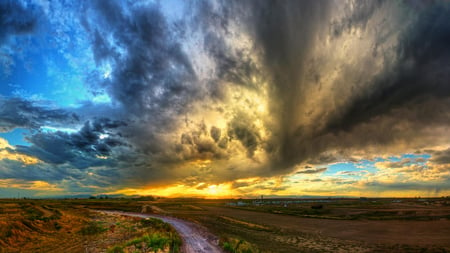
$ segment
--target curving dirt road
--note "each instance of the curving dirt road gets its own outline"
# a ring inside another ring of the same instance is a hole
[[[205,252],[212,253],[224,253],[217,245],[217,243],[214,243],[214,236],[205,231],[197,225],[193,223],[183,220],[171,217],[159,215],[151,214],[132,213],[128,212],[114,211],[101,211],[109,214],[115,214],[135,217],[146,218],[152,217],[160,219],[167,223],[171,224],[179,233],[183,241],[182,252],[187,253],[201,253]]]

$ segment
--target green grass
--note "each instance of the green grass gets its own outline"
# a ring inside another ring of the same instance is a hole
[[[147,252],[152,251],[154,252],[163,251],[167,249],[172,253],[179,253],[181,244],[181,239],[178,235],[171,232],[165,232],[155,232],[138,237],[132,239],[126,242],[119,245],[116,245],[107,250],[110,252],[124,252],[124,249],[127,249],[127,252]]]
[[[107,253],[123,253],[124,251],[123,247],[121,246],[115,245],[117,246],[114,246],[107,250]]]
[[[257,246],[251,244],[243,239],[227,238],[226,239],[222,238],[222,242],[221,244],[222,248],[225,252],[234,253],[258,253],[261,251],[255,247]]]

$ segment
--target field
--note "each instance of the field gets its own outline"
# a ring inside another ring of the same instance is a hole
[[[303,200],[283,199],[252,200],[198,201],[194,204],[192,201],[168,200],[155,204],[170,214],[199,222],[221,237],[223,241],[230,240],[244,242],[263,252],[450,252],[450,199],[434,199],[368,199],[323,199],[317,200],[309,199]]]
[[[219,244],[227,252],[424,252],[450,252],[450,200],[446,198],[426,199],[279,199],[254,200],[152,199],[93,199],[65,200],[0,200],[0,248],[5,252],[61,252],[61,248],[66,252],[103,252],[114,247],[126,247],[134,239],[155,233],[164,236],[174,237],[176,233],[169,226],[161,230],[154,224],[144,228],[140,220],[117,215],[100,214],[89,210],[118,210],[130,212],[143,212],[176,217],[196,223],[206,228],[219,238]]]
[[[176,232],[171,226],[156,219],[142,219],[102,213],[89,210],[83,202],[55,200],[1,200],[0,205],[0,252],[65,252],[69,253],[74,252],[118,252],[157,252],[179,252],[181,240]],[[118,201],[108,204],[117,206],[117,208],[126,209],[122,204],[127,203]],[[96,205],[92,201],[87,204]]]

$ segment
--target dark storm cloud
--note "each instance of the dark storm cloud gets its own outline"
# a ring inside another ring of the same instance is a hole
[[[115,104],[119,104],[125,114],[122,119],[129,122],[129,126],[123,129],[123,134],[136,148],[140,152],[148,157],[146,164],[156,156],[164,162],[171,160],[173,152],[180,153],[181,146],[168,141],[164,135],[176,129],[189,109],[192,102],[199,98],[199,88],[195,83],[197,79],[190,60],[182,48],[183,24],[169,22],[162,12],[159,4],[147,3],[126,4],[120,1],[96,1],[86,5],[83,17],[83,22],[92,39],[92,49],[97,65],[108,64],[112,67],[111,77],[107,79],[98,78],[90,79],[95,82],[90,84],[106,90]],[[195,144],[196,148],[202,155],[213,152],[214,146],[207,140],[200,139]],[[150,166],[141,172],[147,176]],[[180,161],[180,157],[175,154],[174,161]],[[171,154],[164,157],[164,153]]]
[[[236,188],[242,188],[249,187],[254,185],[254,183],[250,182],[233,182],[231,186],[231,188],[235,189]]]
[[[173,183],[182,179],[192,184],[226,181],[240,178],[281,174],[309,163],[320,168],[305,168],[297,173],[311,174],[323,172],[327,163],[352,159],[355,152],[361,157],[384,152],[402,153],[450,142],[448,131],[450,104],[449,74],[450,64],[450,4],[439,2],[420,5],[396,1],[358,1],[350,3],[338,1],[199,1],[180,4],[186,7],[180,17],[173,17],[163,12],[162,3],[96,0],[82,3],[78,10],[83,34],[87,32],[97,70],[85,75],[86,84],[94,95],[108,93],[112,105],[85,102],[72,113],[18,99],[0,98],[0,131],[9,131],[18,127],[36,129],[44,125],[85,124],[75,133],[37,131],[26,138],[32,146],[18,146],[10,151],[36,157],[62,173],[69,167],[77,171],[94,170],[96,176],[81,184],[73,183],[73,189],[92,184],[107,185],[121,180],[129,185],[140,186],[155,182]],[[30,32],[35,27],[36,15],[24,15],[26,10],[16,2],[8,1],[0,4],[0,38],[0,43],[11,34]],[[444,152],[432,154],[435,164],[448,161]],[[11,15],[4,10],[17,6]],[[111,68],[110,74],[105,75],[103,68]],[[65,178],[56,173],[52,178]]]
[[[26,7],[20,1],[14,0],[5,0],[0,2],[0,45],[10,36],[30,33],[34,31],[37,26],[39,17],[43,13],[40,9],[32,4]]]
[[[214,141],[217,142],[220,140],[221,134],[221,129],[214,126],[212,126],[210,130],[210,134]]]
[[[240,1],[225,1],[214,4],[202,1],[188,4],[190,14],[185,14],[184,24],[169,21],[158,4],[136,5],[113,1],[98,1],[85,7],[85,26],[91,35],[93,51],[97,64],[110,63],[113,69],[110,79],[98,80],[98,85],[107,90],[115,102],[119,102],[134,120],[123,132],[140,151],[148,155],[148,161],[170,163],[196,159],[230,159],[229,153],[233,142],[238,141],[245,149],[251,160],[258,148],[266,151],[270,163],[257,166],[275,169],[271,173],[279,173],[276,169],[289,169],[300,163],[324,164],[351,158],[352,151],[375,145],[393,146],[390,150],[395,150],[395,143],[411,140],[411,148],[418,148],[436,139],[427,128],[448,125],[449,90],[446,84],[449,62],[449,7],[445,4],[430,4],[419,7],[411,4],[382,1],[357,1],[351,9],[346,3],[327,1],[302,2],[294,1],[273,2],[269,1],[244,2]],[[278,123],[265,126],[271,133],[270,139],[262,139],[258,128],[253,127],[254,118],[241,116],[241,112],[231,112],[237,115],[227,122],[227,127],[222,129],[209,125],[181,132],[174,144],[164,136],[185,122],[186,115],[194,105],[206,97],[222,101],[226,98],[225,85],[243,86],[261,92],[261,87],[251,79],[258,75],[268,84],[270,116]],[[196,56],[181,46],[189,42],[189,36],[183,29],[195,33],[214,67],[205,87],[198,77],[193,60]],[[347,63],[347,58],[330,55],[339,52],[342,41],[356,37],[355,30],[361,33],[360,44],[367,43],[367,48],[350,51],[358,57],[356,62]],[[238,47],[231,38],[242,32],[250,37],[250,47]],[[415,15],[410,24],[400,27],[403,23],[390,16],[389,9],[400,15]],[[311,55],[320,46],[329,48],[329,54]],[[325,82],[334,69],[339,69],[336,80]],[[379,70],[373,70],[372,65],[383,62]],[[256,61],[255,54],[262,56],[262,62]],[[416,138],[416,133],[421,133],[424,137]]]
[[[432,156],[430,160],[432,162],[436,164],[450,164],[450,149],[446,149],[448,150],[436,151],[432,151]]]
[[[56,165],[69,164],[74,167],[80,169],[96,166],[115,166],[117,163],[112,156],[112,151],[115,147],[127,145],[116,134],[113,130],[124,125],[125,123],[102,118],[92,121],[94,122],[87,121],[78,133],[67,133],[59,131],[55,132],[39,132],[27,137],[27,141],[31,143],[31,146],[27,146],[17,145],[15,149],[10,152],[16,152],[38,158],[42,161],[52,165]],[[102,139],[102,134],[105,135]]]
[[[54,125],[72,124],[78,122],[78,115],[59,109],[54,109],[47,106],[37,105],[29,101],[19,98],[10,98],[0,97],[0,132],[7,132],[12,130],[15,128],[27,128],[36,129],[47,124]]]
[[[14,179],[14,182],[25,182],[42,181],[50,183],[59,188],[63,189],[67,192],[95,192],[98,187],[106,187],[117,186],[120,182],[119,178],[124,177],[115,168],[107,167],[100,167],[92,168],[87,171],[80,170],[69,165],[58,165],[58,166],[41,163],[26,165],[19,161],[5,159],[0,161],[0,178],[5,179]]]
[[[200,123],[193,131],[189,131],[182,133],[179,142],[175,143],[175,145],[173,149],[173,153],[169,151],[166,154],[164,158],[160,158],[166,163],[180,162],[197,159],[225,159],[228,155],[225,149],[220,142],[220,128],[213,127],[208,131],[207,127],[204,123]]]
[[[205,31],[206,33],[203,43],[205,48],[209,54],[215,61],[217,73],[217,78],[223,81],[231,82],[236,85],[252,86],[252,82],[250,81],[251,75],[259,71],[250,57],[250,52],[240,49],[236,49],[225,44],[222,38],[218,37],[219,35],[211,31]],[[211,93],[213,97],[221,98],[220,93],[214,90]],[[227,32],[225,31],[221,36],[226,36]],[[218,87],[212,87],[218,90]],[[210,20],[203,22],[211,22]],[[223,27],[225,24],[221,24]]]
[[[398,44],[394,53],[383,48],[383,43],[387,44],[389,33],[397,32],[395,23],[383,30],[379,26],[374,28],[368,26],[376,21],[376,14],[383,16],[388,8],[396,8],[396,5],[385,1],[356,1],[352,12],[344,8],[344,17],[335,19],[330,17],[333,13],[331,1],[298,2],[294,1],[284,2],[263,2],[241,3],[233,3],[241,8],[252,10],[251,14],[244,18],[254,35],[257,43],[264,49],[265,67],[271,75],[272,84],[277,92],[272,98],[272,103],[280,106],[274,115],[280,124],[279,129],[274,129],[280,137],[275,141],[277,148],[274,157],[274,168],[288,168],[294,164],[305,161],[321,164],[325,161],[319,157],[331,157],[324,162],[333,162],[340,158],[322,153],[332,149],[342,150],[366,147],[377,144],[388,146],[400,141],[414,140],[412,145],[430,145],[424,139],[438,141],[437,137],[426,133],[419,137],[415,135],[432,127],[447,126],[450,120],[449,109],[450,90],[448,84],[448,70],[450,66],[450,10],[448,4],[442,2],[424,5],[419,10],[406,3],[399,12],[416,11],[417,19],[398,34]],[[345,35],[351,35],[352,31],[360,30],[362,34],[369,35],[370,28],[380,30],[371,42],[374,52],[364,55],[363,61],[354,65],[345,65],[345,58],[336,64],[351,76],[362,73],[360,78],[350,79],[333,83],[330,91],[322,90],[320,81],[326,73],[322,73],[316,59],[308,53],[321,42],[314,39],[329,36],[331,43],[336,43]],[[368,80],[363,80],[370,72],[371,67],[362,65],[376,59],[387,63],[396,62],[393,69],[386,69]],[[316,108],[307,108],[324,93],[333,106],[326,107],[326,103],[318,104]],[[317,96],[309,95],[313,90]],[[388,53],[393,55],[390,61]]]
[[[405,190],[413,190],[418,191],[420,190],[432,192],[435,194],[439,194],[440,191],[445,191],[450,189],[449,180],[450,179],[446,178],[448,179],[437,182],[396,182],[392,183],[378,182],[372,182],[363,184],[370,190],[381,191],[396,190],[394,191]]]
[[[231,123],[229,129],[228,135],[229,137],[238,139],[247,150],[247,153],[249,157],[253,157],[255,151],[258,145],[259,141],[258,142],[259,137],[256,131],[255,131],[248,125],[246,121],[239,120],[239,121],[236,120]]]
[[[301,170],[295,173],[298,174],[315,174],[323,172],[327,170],[327,168],[316,168],[312,169],[309,169]]]
[[[422,111],[416,107],[417,123],[428,124],[436,122],[445,124],[449,119],[442,109],[448,106],[444,100],[450,96],[450,88],[447,81],[449,76],[448,68],[450,67],[450,50],[449,46],[450,40],[449,7],[437,4],[428,6],[421,12],[416,23],[402,36],[399,49],[400,63],[397,75],[387,76],[379,81],[378,89],[370,90],[371,94],[356,99],[341,118],[335,120],[329,124],[328,129],[333,130],[337,129],[348,130],[360,123],[380,115],[386,114],[393,109],[419,105],[427,101],[436,100],[439,104],[435,107],[441,106],[441,110],[433,108],[422,108],[428,111]]]
[[[85,23],[88,31],[92,32],[92,46],[97,65],[107,61],[112,64],[113,69],[111,79],[102,83],[114,100],[124,105],[128,113],[137,116],[155,117],[153,124],[165,121],[157,117],[167,117],[169,113],[179,114],[183,112],[187,104],[195,95],[195,90],[192,90],[192,83],[196,78],[189,60],[176,38],[182,29],[169,25],[157,4],[139,5],[123,5],[123,2],[115,1],[95,1],[92,5],[86,7],[86,15],[93,14]]]
[[[22,162],[11,160],[5,159],[0,161],[0,178],[7,179],[19,179],[33,181],[40,180],[44,181],[55,182],[61,180],[65,178],[71,178],[80,179],[79,173],[77,170],[73,170],[67,169],[63,167],[49,166],[45,164],[30,164],[25,166]]]

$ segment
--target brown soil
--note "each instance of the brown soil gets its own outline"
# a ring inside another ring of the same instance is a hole
[[[257,212],[235,209],[219,207],[203,207],[212,214],[219,216],[224,215],[238,219],[243,219],[247,221],[265,226],[274,227],[284,230],[315,234],[337,238],[345,240],[354,240],[372,244],[398,244],[421,245],[435,245],[450,246],[450,220],[428,221],[400,221],[396,220],[388,221],[374,221],[368,220],[364,221],[356,220],[341,220],[319,219],[303,218],[292,216],[274,214]]]

